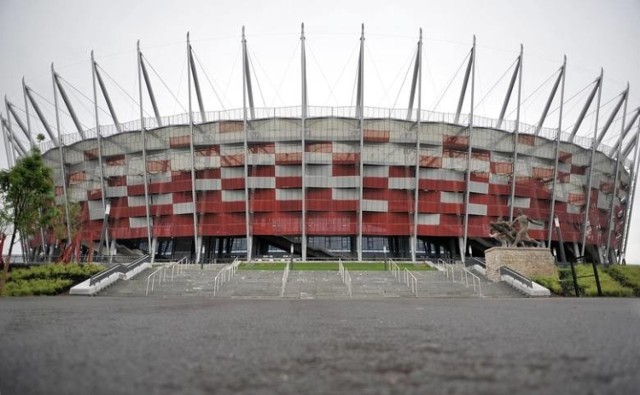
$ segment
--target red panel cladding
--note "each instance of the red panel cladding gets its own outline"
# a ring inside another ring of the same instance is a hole
[[[283,212],[277,212],[275,213],[258,213],[253,215],[251,225],[251,230],[254,235],[299,235],[301,232],[301,218],[299,213]]]
[[[374,200],[387,200],[388,198],[388,190],[384,189],[383,190],[379,189],[369,189],[365,188],[364,190],[363,188],[363,199]]]
[[[275,196],[275,189],[256,189],[251,192],[251,197],[249,201],[250,205],[250,209],[254,212],[269,212],[276,211]]]
[[[236,212],[245,212],[246,210],[245,202],[243,201],[239,201],[235,202],[222,202],[222,206],[223,212],[229,213]]]
[[[221,213],[219,214],[208,214],[200,216],[199,221],[199,231],[204,236],[239,236],[246,235],[245,220],[245,213]]]
[[[332,161],[334,165],[341,164],[355,164],[359,163],[360,158],[360,154],[358,153],[333,153],[332,156]]]
[[[493,203],[496,201],[496,197],[494,196],[482,194],[474,193],[470,193],[469,196],[469,202],[473,204],[479,204],[488,205]]]
[[[535,136],[531,135],[519,134],[518,137],[518,143],[521,145],[535,146]]]
[[[177,192],[172,194],[173,203],[189,203],[193,202],[192,194],[191,191],[187,191],[189,192]]]
[[[366,188],[373,188],[384,189],[388,188],[388,178],[384,177],[363,177],[363,187]]]
[[[532,176],[536,178],[548,180],[546,179],[553,179],[554,168],[545,168],[533,167],[532,172]]]
[[[144,189],[144,185],[140,184],[142,185],[133,185],[127,186],[127,194],[130,196],[135,196],[144,195],[145,193]]]
[[[219,132],[222,133],[226,133],[243,131],[244,129],[244,125],[242,121],[221,121],[219,124]]]
[[[210,168],[212,169],[197,170],[196,173],[196,178],[199,179],[220,179],[221,177],[221,173],[220,168]],[[190,177],[190,173],[186,173],[189,174]]]
[[[313,143],[306,143],[305,151],[308,152],[312,152],[331,153],[332,151],[332,143],[330,142],[315,142]]]
[[[412,191],[400,190],[392,190],[387,190],[388,208],[388,212],[409,212],[414,210],[414,195]]]
[[[161,216],[154,219],[154,234],[160,237],[186,237],[193,236],[193,218],[192,214],[183,214],[181,215]]]
[[[185,181],[191,182],[191,174],[190,172],[178,171],[172,171],[172,174],[171,178],[172,182]]]
[[[425,190],[449,191],[450,192],[465,192],[465,181],[451,181],[439,180],[419,179],[419,188]]]
[[[147,161],[147,171],[151,173],[164,172],[171,170],[170,161],[168,160],[155,160],[151,161]]]
[[[302,209],[302,201],[300,200],[288,200],[286,201],[276,201],[275,203],[276,211],[296,211],[300,212]]]
[[[244,154],[236,154],[232,155],[222,155],[220,159],[221,161],[221,166],[233,167],[236,166],[243,166],[244,164]]]
[[[250,143],[248,146],[250,152],[253,153],[257,153],[274,154],[275,152],[275,143]]]
[[[485,172],[472,172],[470,175],[470,181],[477,182],[488,183],[489,181],[489,173]]]
[[[290,177],[276,177],[276,188],[301,188],[302,186],[302,177],[298,176],[292,176]]]
[[[368,235],[381,235],[379,236],[390,235],[405,236],[412,234],[412,228],[411,224],[413,220],[412,215],[405,213],[401,214],[389,213],[372,213],[368,212],[363,214],[363,234]]]
[[[163,215],[172,215],[173,213],[173,207],[170,203],[165,205],[152,205],[150,208],[150,215],[154,217],[156,216]]]
[[[443,147],[452,148],[466,148],[468,145],[468,136],[459,135],[461,136],[455,135],[443,135]]]
[[[181,148],[190,147],[191,140],[189,135],[184,135],[186,136],[182,136],[170,137],[170,148]]]
[[[585,166],[571,165],[571,170],[570,170],[572,174],[582,175],[586,175],[587,171],[587,166]]]
[[[497,174],[508,175],[512,174],[513,168],[512,163],[506,162],[491,162],[490,167],[491,173]]]
[[[500,204],[492,205],[487,206],[487,215],[494,217],[509,217],[510,211],[510,209],[506,202],[504,204]]]
[[[385,130],[377,130],[363,129],[363,138],[365,142],[389,142],[390,132]]]
[[[508,185],[500,184],[489,184],[489,186],[488,193],[492,195],[506,195],[510,196],[511,192],[511,186],[507,184]]]
[[[398,178],[405,177],[414,178],[415,176],[415,167],[413,166],[389,166],[389,177]]]
[[[92,190],[88,190],[87,192],[87,196],[88,200],[101,200],[102,196],[102,193],[100,189],[94,189]],[[60,196],[62,195],[57,195],[58,191],[57,189],[56,192],[56,196]]]
[[[348,165],[334,164],[332,167],[332,176],[336,177],[343,176],[357,176],[359,171],[358,167],[352,165]],[[334,158],[337,154],[334,154]]]
[[[330,199],[322,200],[315,199],[313,200],[307,200],[307,211],[324,211],[328,210],[337,211],[356,212],[358,209],[358,202],[355,200],[334,200]]]
[[[307,191],[307,199],[308,201],[315,200],[331,200],[332,198],[332,190],[329,188],[309,188]]]
[[[464,204],[460,203],[440,203],[440,213],[449,214],[456,214],[460,215],[464,213]]]
[[[275,177],[275,166],[273,165],[261,165],[257,166],[251,166],[248,168],[248,172],[250,177]]]
[[[342,213],[336,212],[307,212],[307,234],[310,235],[329,236],[336,235],[353,235],[357,233],[357,212],[346,212]]]
[[[107,185],[112,187],[115,186],[126,186],[127,184],[127,180],[126,176],[112,176],[114,177],[109,177],[107,181]]]
[[[94,149],[85,150],[84,153],[84,157],[86,161],[89,161],[98,159],[99,157],[97,148],[92,148]]]
[[[157,194],[177,192],[191,191],[191,180],[190,178],[187,180],[183,180],[171,182],[152,183],[148,185],[148,189],[150,194]]]
[[[243,178],[235,178],[231,179],[222,179],[221,181],[221,185],[223,190],[233,190],[244,189],[245,185],[245,179]]]
[[[218,156],[220,152],[219,145],[211,145],[213,146],[199,148],[195,149],[195,152],[196,156]]]
[[[125,155],[113,155],[115,156],[106,157],[105,160],[106,166],[122,166],[126,164]]]
[[[86,181],[86,174],[82,171],[78,171],[80,172],[76,172],[69,174],[69,183],[76,183]]]
[[[302,153],[298,152],[294,153],[276,153],[275,155],[275,159],[276,165],[284,165],[301,164],[302,160]]]
[[[572,154],[567,152],[561,151],[559,151],[559,155],[558,158],[560,162],[565,163],[571,163],[572,161]]]
[[[434,168],[441,168],[442,166],[442,158],[438,156],[422,155],[420,156],[420,160],[419,167]]]
[[[489,151],[481,150],[476,150],[471,153],[471,157],[473,160],[477,160],[489,162],[490,160],[490,153]]]

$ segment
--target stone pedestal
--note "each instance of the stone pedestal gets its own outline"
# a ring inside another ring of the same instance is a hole
[[[544,276],[552,276],[557,275],[557,269],[554,258],[549,249],[536,247],[493,247],[485,251],[486,265],[486,276],[492,281],[496,282],[500,281],[500,267],[505,266],[527,277]]]

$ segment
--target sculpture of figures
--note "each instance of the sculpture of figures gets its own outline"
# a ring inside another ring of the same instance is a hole
[[[541,243],[533,239],[528,235],[528,231],[529,223],[540,225],[541,224],[532,220],[522,212],[521,208],[518,212],[518,216],[514,220],[511,225],[515,228],[516,224],[518,225],[517,233],[515,239],[511,245],[516,247],[520,245],[525,246],[528,244],[526,243],[534,244],[539,247],[543,247],[542,243]]]
[[[500,216],[497,221],[490,223],[490,236],[501,242],[502,247],[510,246],[514,242],[516,237],[516,233],[512,226],[510,222],[506,221]]]

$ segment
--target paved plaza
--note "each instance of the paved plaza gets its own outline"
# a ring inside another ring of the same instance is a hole
[[[32,297],[3,299],[0,303],[0,387],[1,395],[30,394],[362,394],[636,394],[640,384],[640,339],[636,334],[640,323],[640,303],[637,299],[507,298],[397,298],[316,300],[304,299],[253,299],[170,296],[148,298],[113,296],[89,297]]]

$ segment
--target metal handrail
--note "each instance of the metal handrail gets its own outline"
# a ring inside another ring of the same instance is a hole
[[[405,284],[410,288],[412,293],[413,293],[417,296],[417,290],[418,288],[417,279],[414,274],[410,272],[406,267],[404,270]]]
[[[530,288],[534,288],[533,283],[530,279],[514,270],[503,265],[500,269],[500,275],[507,275],[522,283]]]
[[[125,274],[139,266],[147,262],[150,257],[149,255],[144,255],[135,261],[127,265],[123,264],[118,264],[111,267],[93,276],[89,280],[89,284],[93,285],[101,281],[105,278],[109,277],[115,273],[121,273]]]
[[[339,261],[339,268],[338,272],[341,277],[344,284],[346,285],[348,293],[350,298],[352,297],[352,281],[350,275],[348,271],[344,266],[341,259]]]
[[[394,261],[390,260],[389,269],[387,270],[391,271],[392,274],[394,278],[398,279],[399,283],[400,281],[400,277],[399,272],[400,274],[400,269],[399,267]]]
[[[472,284],[474,289],[474,292],[476,292],[476,282],[477,284],[477,292],[479,296],[483,296],[482,294],[481,281],[479,277],[467,269],[465,268],[463,269],[465,272],[465,276],[471,276],[472,280]],[[466,277],[467,279],[467,288],[468,286],[468,277]]]
[[[155,285],[156,274],[161,273],[158,279],[158,285],[166,281],[167,272],[171,269],[171,274],[170,281],[173,282],[174,278],[174,273],[181,274],[183,271],[182,264],[186,263],[188,258],[184,257],[179,260],[171,263],[167,265],[163,265],[159,268],[150,274],[147,278],[146,289],[145,296],[148,296],[150,290],[148,289],[151,281],[151,292],[153,292]]]
[[[287,283],[290,270],[290,262],[287,262],[283,272],[282,283],[280,295],[282,297],[284,296],[286,284]]]
[[[240,260],[236,257],[232,263],[224,266],[216,276],[214,279],[213,296],[217,296],[216,295],[222,285],[226,282],[230,281],[236,273],[238,269],[239,263],[240,265]]]

